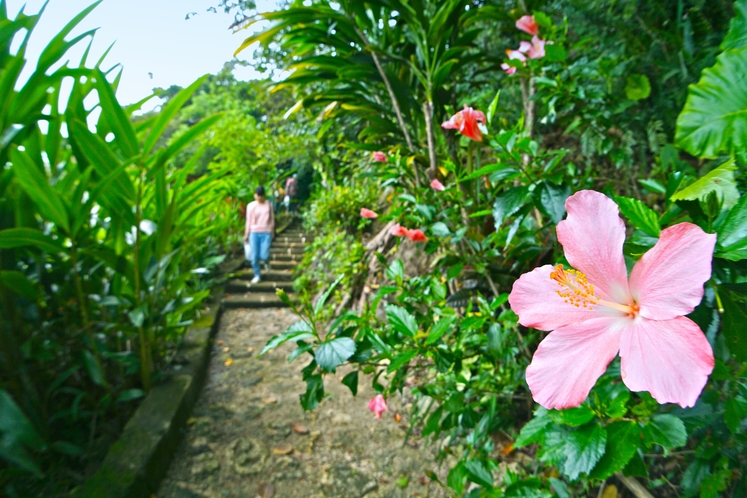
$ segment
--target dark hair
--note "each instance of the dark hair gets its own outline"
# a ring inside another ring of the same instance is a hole
[[[255,194],[259,196],[263,197],[266,195],[265,188],[262,186],[258,186],[255,190]]]

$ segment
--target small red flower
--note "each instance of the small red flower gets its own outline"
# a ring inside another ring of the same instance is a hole
[[[395,224],[391,229],[390,233],[394,236],[401,237],[407,237],[409,232],[408,229],[404,227],[399,224]]]
[[[455,114],[447,121],[441,124],[443,129],[457,129],[463,135],[475,141],[482,142],[482,134],[478,126],[478,120],[485,124],[486,120],[484,113],[475,110],[469,106],[465,105],[463,110]]]
[[[373,153],[373,160],[377,162],[387,162],[387,157],[385,153],[383,152],[378,151]]]
[[[531,35],[537,35],[539,32],[539,28],[538,24],[534,21],[534,16],[525,15],[518,19],[515,24],[516,28],[527,33]]]
[[[414,242],[426,242],[428,239],[423,232],[419,229],[414,229],[416,230],[408,230],[407,237]]]
[[[443,191],[445,188],[443,184],[437,179],[433,179],[431,183],[430,182],[430,187],[437,191]]]
[[[360,212],[360,216],[367,219],[374,219],[378,217],[378,214],[372,210],[365,208],[361,208]]]

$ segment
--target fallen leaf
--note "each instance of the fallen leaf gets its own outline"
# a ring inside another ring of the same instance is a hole
[[[423,475],[421,476],[420,476],[418,480],[421,485],[426,486],[429,482],[429,480],[427,476]]]
[[[402,418],[402,417],[400,413],[395,413],[394,415],[394,419],[397,423],[401,422]]]
[[[293,427],[294,432],[298,433],[299,434],[307,434],[309,433],[309,429],[303,425],[294,423],[292,427]]]
[[[277,398],[271,396],[269,397],[262,398],[262,403],[267,404],[272,404],[277,403]]]
[[[618,496],[618,491],[615,485],[614,484],[610,484],[605,487],[605,488],[601,498],[617,498]]]
[[[273,483],[268,483],[266,484],[261,484],[257,491],[257,495],[262,498],[272,498],[275,493],[275,489]]]
[[[224,362],[225,366],[231,366],[233,364],[233,360],[230,358],[229,358]]]
[[[403,475],[396,481],[396,485],[401,488],[405,488],[409,483],[409,479],[408,477]]]
[[[227,352],[231,349],[228,347],[224,347],[223,350],[223,352]]]
[[[218,340],[217,343],[218,346],[221,346],[225,343],[221,340]]]
[[[506,455],[511,454],[514,450],[513,444],[512,442],[508,444],[503,448],[500,451],[501,454]]]
[[[411,447],[416,448],[418,447],[418,444],[416,442],[409,440],[405,442],[407,443],[406,444]]]
[[[255,351],[255,348],[253,347],[248,347],[247,350],[247,352],[251,353]]]
[[[293,451],[293,447],[289,445],[284,445],[277,447],[272,450],[274,454],[279,455],[288,455],[292,453]]]

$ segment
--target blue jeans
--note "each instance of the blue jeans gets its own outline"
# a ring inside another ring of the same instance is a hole
[[[271,240],[272,238],[271,233],[254,232],[250,233],[251,261],[254,274],[256,277],[260,277],[260,260],[265,261],[269,261],[269,256]]]

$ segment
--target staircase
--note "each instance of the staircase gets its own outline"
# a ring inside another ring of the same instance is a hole
[[[276,289],[281,289],[290,295],[292,291],[293,272],[301,260],[306,242],[310,240],[301,227],[300,221],[294,221],[290,226],[276,236],[272,243],[270,253],[270,262],[271,270],[261,272],[261,281],[256,284],[249,284],[254,275],[249,262],[245,262],[243,269],[238,273],[234,279],[228,281],[225,288],[226,296],[223,300],[223,305],[225,309],[248,308],[271,308],[288,307],[276,296]]]

